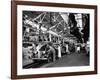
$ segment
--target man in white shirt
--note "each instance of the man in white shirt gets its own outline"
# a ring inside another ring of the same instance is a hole
[[[80,45],[77,45],[77,53],[80,53]]]

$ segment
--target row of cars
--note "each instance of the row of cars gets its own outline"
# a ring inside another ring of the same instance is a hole
[[[60,44],[48,42],[44,42],[38,43],[40,42],[36,43],[36,44],[35,46],[33,42],[26,42],[24,43],[23,44],[23,51],[22,49],[23,53],[23,59],[26,60],[24,59],[29,60],[30,58],[33,62],[37,61],[44,60],[48,62],[52,62],[56,60],[58,57],[59,59],[58,54],[59,56],[58,51],[58,46],[62,47],[61,48],[61,55],[66,54],[67,54],[66,51],[65,47],[60,45]],[[82,50],[83,47],[86,51],[87,55],[89,55],[90,51],[89,53],[90,49],[89,51],[90,47],[89,42],[86,43],[88,44],[80,44],[82,45],[79,44]],[[71,52],[71,51],[75,52],[75,45],[71,45],[70,43],[69,48],[69,52]],[[49,44],[49,48],[48,46]]]

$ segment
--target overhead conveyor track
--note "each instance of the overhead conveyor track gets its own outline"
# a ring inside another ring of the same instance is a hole
[[[26,20],[25,23],[31,25],[33,27],[37,27],[38,30],[39,28],[39,24],[42,24],[41,29],[41,30],[46,31],[51,34],[58,36],[60,35],[61,36],[59,33],[63,33],[63,32],[66,28],[66,33],[69,33],[69,31],[68,29],[67,31],[68,27],[66,23],[65,18],[64,20],[61,14],[62,13],[55,12],[57,13],[53,12],[44,12],[40,14],[36,17],[30,20],[31,19]],[[48,26],[49,23],[50,25],[50,21],[47,19],[50,18],[50,16],[51,16],[51,18],[50,20],[53,20],[51,22],[55,24],[52,24],[54,25]],[[44,19],[48,21],[46,23],[44,20]],[[47,24],[45,28],[44,25],[46,24]],[[34,22],[37,21],[37,23]],[[60,30],[59,32],[57,31]],[[53,15],[49,15],[51,14]],[[49,30],[48,29],[49,26]]]

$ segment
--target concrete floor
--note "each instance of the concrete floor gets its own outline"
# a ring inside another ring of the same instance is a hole
[[[40,67],[43,67],[41,68],[48,67],[61,67],[74,66],[88,66],[89,64],[89,56],[85,56],[87,55],[84,53],[78,53],[80,54],[76,53],[70,53],[72,54],[62,56],[62,57],[54,62],[46,64]]]

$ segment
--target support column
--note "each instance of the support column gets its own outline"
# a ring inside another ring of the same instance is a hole
[[[67,43],[66,46],[66,50],[67,54],[71,54],[69,52],[68,45]]]
[[[40,46],[38,44],[37,48],[38,56],[39,59],[41,55],[40,54],[40,50],[39,52]]]
[[[58,46],[58,57],[61,58],[61,48],[62,47]]]
[[[51,42],[51,34],[49,34],[49,39]]]

